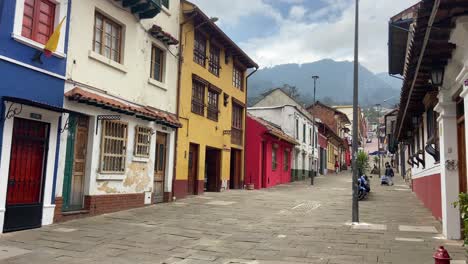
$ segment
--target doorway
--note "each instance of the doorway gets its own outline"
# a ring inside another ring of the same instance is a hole
[[[154,199],[154,203],[160,203],[164,201],[164,188],[166,171],[167,149],[167,134],[163,133],[157,133],[156,144],[155,166],[154,167],[154,191],[153,195]]]
[[[221,150],[207,147],[206,149],[205,168],[204,191],[209,192],[220,192],[220,182],[221,154]]]
[[[193,195],[197,193],[198,181],[198,170],[199,150],[199,146],[196,144],[190,144],[189,150],[188,161],[188,173],[187,190],[187,194],[189,195]]]
[[[88,135],[89,118],[85,116],[79,116],[69,115],[69,132],[67,140],[67,147],[64,178],[63,201],[62,211],[75,211],[83,209],[84,201],[84,188],[85,178]]]
[[[241,175],[242,165],[241,159],[242,157],[242,152],[239,150],[235,149],[231,149],[230,171],[230,175],[229,188],[232,189],[241,189],[242,187]]]
[[[266,170],[266,163],[267,165],[266,158],[266,144],[263,140],[262,142],[261,151],[261,188],[266,188],[267,186],[266,179],[267,175]]]
[[[41,227],[43,204],[43,188],[45,180],[45,172],[47,161],[47,152],[49,140],[49,124],[41,122],[18,118],[14,119],[8,180],[6,203],[6,208],[4,224],[4,232],[16,231],[20,230]]]

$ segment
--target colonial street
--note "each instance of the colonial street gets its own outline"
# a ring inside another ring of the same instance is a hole
[[[338,175],[331,174],[316,179],[315,186],[310,186],[308,181],[287,184],[264,190],[256,191],[237,190],[220,193],[207,193],[175,202],[47,226],[40,229],[4,234],[0,238],[0,263],[185,263],[389,263],[434,263],[432,256],[437,246],[445,245],[453,259],[452,263],[465,263],[465,251],[460,241],[447,241],[440,238],[440,225],[422,205],[398,175],[394,187],[378,186],[378,180],[373,180],[373,189],[369,199],[360,203],[361,224],[356,226],[347,224],[351,217],[351,177],[348,172]]]

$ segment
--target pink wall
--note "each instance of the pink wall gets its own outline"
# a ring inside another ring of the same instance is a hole
[[[265,172],[265,179],[264,183],[266,188],[280,184],[290,182],[291,172],[291,165],[293,145],[284,141],[279,140],[276,138],[267,134],[267,129],[250,117],[247,117],[246,126],[247,126],[246,131],[246,171],[245,182],[246,184],[253,183],[256,189],[262,188],[262,171],[264,166]],[[272,152],[274,143],[278,145],[277,152],[277,166],[276,170],[272,170]],[[290,150],[288,170],[284,171],[284,152],[287,148]],[[262,151],[262,144],[265,148],[265,163],[263,162]]]
[[[413,190],[417,196],[424,204],[427,208],[431,210],[433,216],[440,220],[442,219],[441,196],[441,181],[440,174],[431,175],[419,178],[413,179],[412,186],[413,186]]]

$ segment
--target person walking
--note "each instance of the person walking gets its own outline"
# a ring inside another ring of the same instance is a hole
[[[394,172],[392,168],[388,162],[386,162],[385,167],[386,165],[385,176],[387,177],[388,181],[388,185],[390,186],[394,184],[393,182]]]
[[[337,175],[339,171],[339,165],[338,161],[335,161],[335,171]]]

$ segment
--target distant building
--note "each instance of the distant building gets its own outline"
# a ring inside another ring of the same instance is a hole
[[[291,182],[292,156],[295,146],[300,144],[293,137],[289,136],[278,126],[261,118],[255,117],[248,113],[246,123],[247,134],[246,137],[246,169],[245,184],[253,184],[255,189],[266,188],[281,184]]]
[[[252,107],[248,108],[248,112],[253,116],[261,118],[278,126],[288,135],[296,139],[300,144],[296,145],[293,153],[292,180],[302,180],[316,174],[318,170],[318,159],[319,155],[318,150],[318,129],[317,124],[314,129],[312,115],[305,110],[300,104],[280,89],[275,89],[264,95],[266,96]]]

